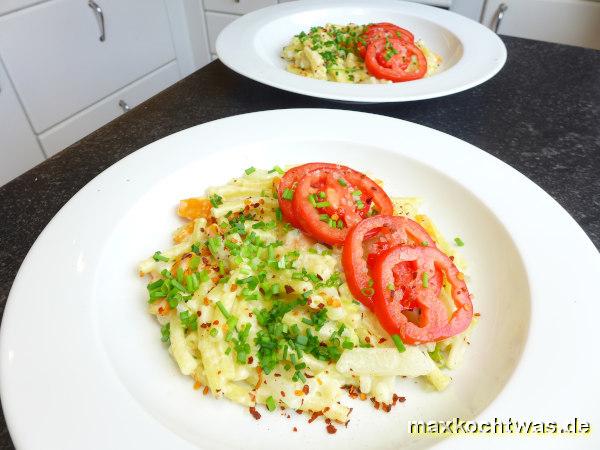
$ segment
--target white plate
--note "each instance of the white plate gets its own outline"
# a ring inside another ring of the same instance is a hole
[[[231,69],[247,77],[274,87],[310,96],[354,102],[398,102],[434,98],[462,91],[481,84],[496,74],[504,65],[506,58],[506,49],[502,41],[490,30],[476,22],[446,10],[415,3],[392,0],[351,0],[305,1],[301,0],[272,6],[243,16],[226,27],[220,34],[216,43],[216,50],[220,60]],[[306,78],[286,71],[286,62],[279,56],[282,48],[287,45],[293,36],[314,26],[328,23],[345,24],[351,22],[362,24],[382,21],[395,23],[412,31],[416,37],[424,40],[430,49],[442,56],[443,62],[440,71],[431,77],[408,82],[389,84],[352,84],[331,82]]]
[[[600,340],[598,323],[600,308],[594,283],[600,278],[600,256],[581,229],[553,199],[515,170],[469,144],[429,128],[386,117],[345,111],[295,109],[263,112],[233,117],[201,125],[164,138],[125,158],[94,179],[69,201],[48,225],[27,255],[10,293],[1,329],[0,366],[2,403],[11,434],[19,449],[210,448],[285,448],[397,448],[410,442],[419,448],[437,442],[407,435],[407,420],[487,417],[566,420],[574,417],[598,421],[599,367],[594,348]],[[465,361],[447,391],[438,394],[413,381],[400,382],[396,390],[408,400],[389,414],[378,412],[365,402],[356,404],[348,428],[340,428],[334,437],[325,433],[323,422],[308,425],[305,417],[264,413],[257,423],[243,407],[226,400],[217,400],[193,390],[190,378],[181,376],[160,341],[159,327],[146,311],[145,284],[135,274],[139,259],[169,245],[171,232],[179,222],[173,211],[179,199],[202,193],[207,186],[223,183],[249,166],[267,167],[315,160],[338,161],[373,173],[384,180],[391,195],[422,195],[429,213],[447,237],[461,236],[469,265],[475,306],[482,316]],[[481,439],[441,441],[440,446],[479,447]],[[569,443],[588,447],[599,439],[597,433],[590,438],[571,439]],[[562,439],[547,438],[527,441],[547,448]],[[488,438],[485,446],[501,448],[505,440]]]

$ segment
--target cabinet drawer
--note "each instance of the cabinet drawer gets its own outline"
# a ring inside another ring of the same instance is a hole
[[[60,151],[124,113],[123,108],[118,104],[122,100],[132,108],[176,82],[179,78],[179,73],[176,61],[170,63],[113,94],[81,112],[39,135],[39,139],[47,155],[50,156]]]
[[[30,126],[0,61],[0,186],[43,161],[44,156],[34,133]]]
[[[559,43],[600,49],[600,3],[595,1],[575,0],[487,0],[483,21],[486,26],[493,27],[499,6],[502,2],[508,6],[498,29],[500,34]]]
[[[104,15],[106,35],[105,41],[101,42],[99,21],[86,0],[52,0],[0,17],[0,53],[36,132],[41,132],[170,61],[175,58],[166,9],[163,0],[96,0]]]
[[[222,29],[223,29],[230,23],[237,19],[240,16],[210,12],[206,12],[207,33],[208,33],[210,53],[216,54],[215,44],[218,36]]]
[[[205,9],[214,11],[239,14],[243,14],[265,7],[272,5],[277,4],[277,0],[241,0],[237,1],[233,0],[204,0],[204,5]]]

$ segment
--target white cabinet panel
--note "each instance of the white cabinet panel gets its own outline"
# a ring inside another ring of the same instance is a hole
[[[44,155],[21,107],[4,69],[0,61],[0,186],[43,161]]]
[[[13,11],[27,7],[40,2],[40,0],[0,0],[0,15]]]
[[[122,100],[132,108],[176,82],[179,78],[179,72],[176,60],[133,83],[112,95],[104,99],[38,136],[47,155],[53,155],[87,135],[125,112],[118,102]]]
[[[85,0],[53,0],[0,17],[0,54],[12,79],[35,130],[41,132],[175,58],[166,9],[163,0],[95,0],[102,8],[105,20],[106,36],[104,43],[99,40],[100,32],[99,21]]]
[[[600,49],[600,2],[580,0],[487,0],[483,21],[486,26],[493,27],[495,17],[499,6],[502,2],[508,6],[498,29],[500,34],[593,48]]]
[[[239,14],[243,14],[265,7],[272,5],[277,4],[277,0],[240,0],[236,2],[235,0],[204,0],[204,5],[205,9],[214,11]]]
[[[239,16],[217,13],[210,12],[206,12],[206,18],[210,52],[212,53],[216,53],[215,44],[218,36],[222,29],[223,29],[230,23],[237,19]]]

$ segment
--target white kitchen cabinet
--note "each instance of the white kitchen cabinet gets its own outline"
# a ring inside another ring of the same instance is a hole
[[[97,123],[107,123],[122,114],[128,109],[132,108],[176,82],[179,78],[179,74],[176,61],[173,61],[95,104],[81,112],[39,135],[40,141],[46,154],[50,156],[56,153],[94,131]]]
[[[229,24],[235,20],[239,17],[235,15],[211,12],[208,11],[205,13],[206,21],[210,52],[216,55],[216,50],[215,46],[216,40],[220,32]]]
[[[103,12],[105,28],[105,41],[100,40],[101,28],[94,12],[84,0],[53,0],[31,7],[0,18],[0,53],[35,131],[39,133],[170,61],[175,57],[166,10],[163,0],[96,0]]]
[[[502,3],[507,7],[498,28],[498,33],[513,36],[559,43],[600,49],[600,2],[581,0],[488,0],[484,10],[482,23],[494,29],[496,25],[498,9]]]
[[[31,168],[44,160],[44,156],[36,138],[23,111],[2,64],[0,60],[0,144],[1,148],[0,153],[0,186],[6,183],[19,174]]]
[[[92,0],[0,0],[0,61],[4,60],[5,66],[0,75],[0,185],[68,146],[152,96],[211,61],[203,9],[201,0],[95,0],[95,4],[101,9],[104,22],[105,39],[101,40],[101,20]]]

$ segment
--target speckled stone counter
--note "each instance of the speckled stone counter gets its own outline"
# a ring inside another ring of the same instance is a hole
[[[600,249],[600,51],[512,38],[503,38],[508,48],[508,60],[502,71],[491,80],[476,88],[443,98],[409,103],[374,105],[352,105],[306,97],[265,86],[234,73],[216,61],[198,71],[28,172],[0,189],[0,307],[2,312],[13,280],[22,261],[36,238],[56,212],[82,187],[95,176],[120,159],[151,142],[178,131],[204,122],[253,111],[284,108],[329,108],[352,109],[400,118],[431,127],[453,135],[485,150],[522,172],[554,197],[578,222]],[[0,426],[0,449],[13,448],[3,417]]]

